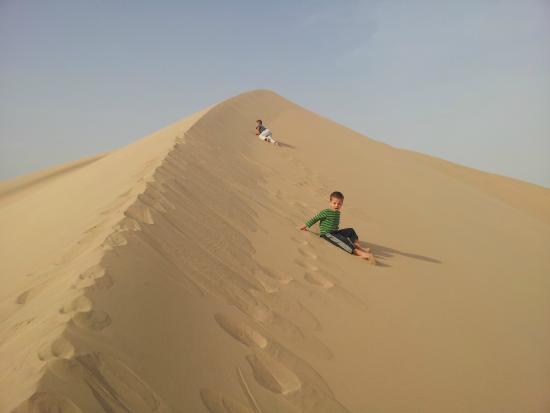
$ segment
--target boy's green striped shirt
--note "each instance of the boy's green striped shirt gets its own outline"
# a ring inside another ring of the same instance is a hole
[[[315,224],[318,221],[320,221],[320,236],[324,235],[327,233],[338,230],[339,226],[340,216],[340,211],[336,210],[328,209],[323,210],[305,223],[308,228]]]

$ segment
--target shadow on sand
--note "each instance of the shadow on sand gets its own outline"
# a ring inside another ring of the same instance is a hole
[[[295,149],[295,146],[279,141],[278,142],[278,146],[281,147],[293,149]]]
[[[443,262],[434,258],[402,251],[381,245],[368,242],[359,241],[359,243],[362,247],[371,249],[377,259],[377,266],[386,267],[391,267],[391,266],[381,261],[390,258],[394,257],[396,255],[401,255],[406,257],[420,260],[436,264],[440,264]]]
[[[369,242],[359,241],[360,246],[364,248],[370,248],[371,252],[373,252],[377,260],[377,266],[382,267],[390,267],[392,266],[382,261],[393,257],[396,255],[401,255],[406,257],[420,260],[436,264],[441,264],[443,261],[430,257],[411,253],[402,251],[381,245]],[[316,237],[319,237],[319,233],[313,230],[309,230],[308,233]]]

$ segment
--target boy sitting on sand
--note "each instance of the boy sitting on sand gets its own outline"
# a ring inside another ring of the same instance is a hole
[[[277,145],[278,143],[273,139],[271,131],[263,125],[262,120],[257,120],[256,123],[256,134],[259,138],[260,139],[274,144]]]
[[[349,253],[360,257],[367,260],[372,264],[376,263],[374,256],[368,249],[364,249],[359,245],[358,236],[352,228],[348,228],[339,230],[340,210],[343,204],[344,197],[341,192],[335,191],[330,194],[329,203],[330,208],[323,210],[300,227],[300,230],[306,230],[320,220],[320,236],[335,245]]]

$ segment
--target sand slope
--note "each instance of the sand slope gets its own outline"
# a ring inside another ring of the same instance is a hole
[[[255,91],[229,99],[117,151],[0,184],[0,264],[0,411],[273,413],[280,412],[542,412],[550,410],[550,254],[550,190],[511,179],[485,173],[378,143],[306,110],[269,91]],[[297,231],[297,226],[326,205],[328,192],[337,189],[346,194],[342,226],[353,226],[381,262],[375,268],[330,246],[311,233]],[[277,148],[256,140],[252,129],[256,118],[263,118],[283,145]]]

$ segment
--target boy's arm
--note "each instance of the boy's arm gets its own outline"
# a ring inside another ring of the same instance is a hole
[[[309,220],[305,222],[305,225],[301,228],[308,228],[315,224],[318,221],[326,217],[326,215],[325,211],[322,211]]]

